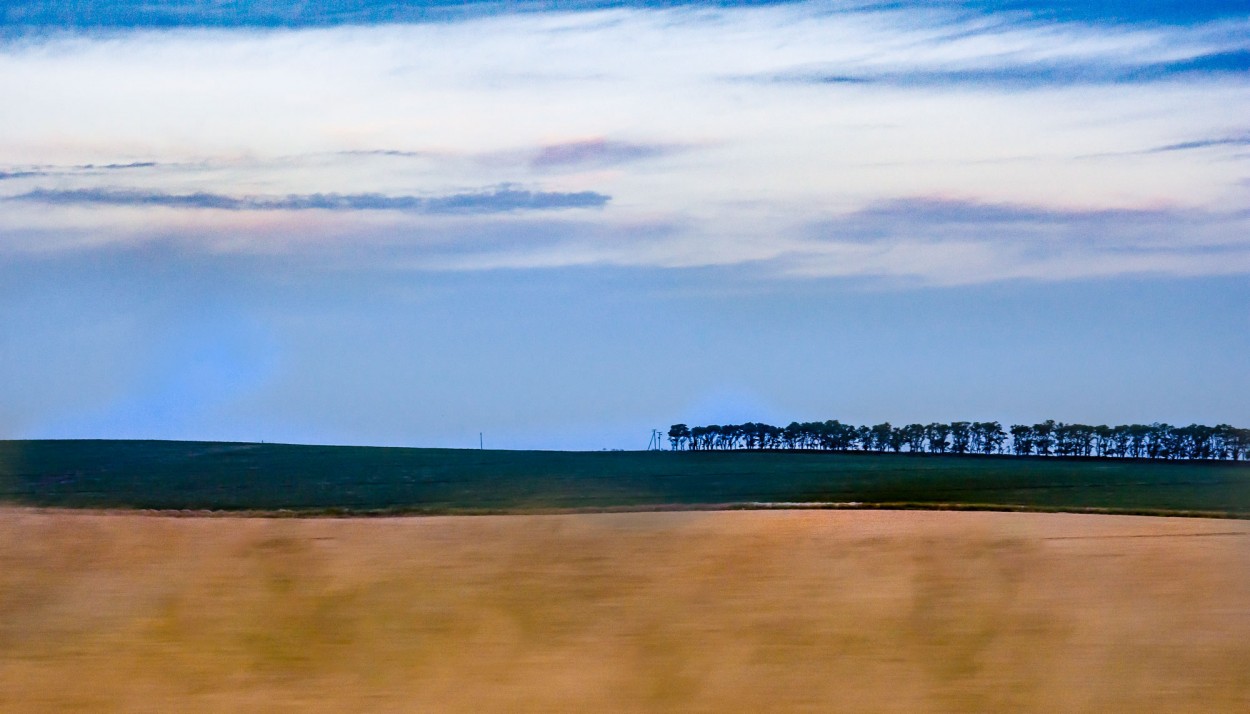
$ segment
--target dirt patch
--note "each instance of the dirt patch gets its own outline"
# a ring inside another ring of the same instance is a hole
[[[0,711],[406,711],[471,712],[836,711],[1247,711],[1250,693],[1250,525],[1213,520],[1048,514],[860,511],[769,511],[348,519],[209,519],[0,510]]]

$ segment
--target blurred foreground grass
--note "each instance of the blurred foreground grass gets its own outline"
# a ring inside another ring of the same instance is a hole
[[[359,712],[641,712],[1248,711],[1250,698],[1250,527],[1240,521],[1043,514],[858,511],[718,512],[350,519],[179,518],[0,509],[0,711]]]

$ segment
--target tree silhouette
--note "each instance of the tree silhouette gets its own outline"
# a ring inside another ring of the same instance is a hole
[[[856,450],[881,453],[886,451],[920,453],[964,455],[1012,453],[1017,456],[1124,458],[1243,461],[1250,457],[1250,430],[1222,424],[1213,427],[1197,424],[1177,427],[1164,423],[1094,426],[1049,420],[1033,425],[1015,424],[1006,432],[998,421],[912,424],[897,428],[886,422],[870,426],[857,426],[834,420],[819,422],[792,422],[783,428],[757,422],[689,427],[685,424],[673,424],[667,434],[674,451],[738,450],[814,450],[840,452]]]

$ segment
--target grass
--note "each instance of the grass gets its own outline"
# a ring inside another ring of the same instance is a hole
[[[1250,468],[1249,464],[897,454],[593,452],[498,451],[318,446],[207,442],[52,440],[44,441],[0,441],[0,501],[34,506],[176,510],[287,511],[315,513],[495,512],[683,506],[783,502],[939,505],[1067,510],[1250,516]]]
[[[1250,569],[1244,567],[1250,532],[1243,524],[1204,520],[1038,514],[853,511],[586,514],[520,517],[365,519],[177,518],[0,508],[0,710],[7,712],[566,712],[1048,712],[1165,711],[1244,712],[1250,697]]]

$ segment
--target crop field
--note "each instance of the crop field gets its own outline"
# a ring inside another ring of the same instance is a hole
[[[1130,460],[904,454],[737,452],[726,453],[493,451],[151,441],[0,441],[0,501],[23,505],[142,509],[352,511],[445,513],[792,502],[1029,507],[1044,509],[1108,509],[1129,512],[1182,512],[1250,516],[1250,466],[1245,462],[1154,462]]]
[[[907,511],[757,511],[342,519],[159,516],[0,508],[0,710],[7,712],[609,712],[1246,712],[1250,697],[1250,524],[1228,520],[1063,514]]]

